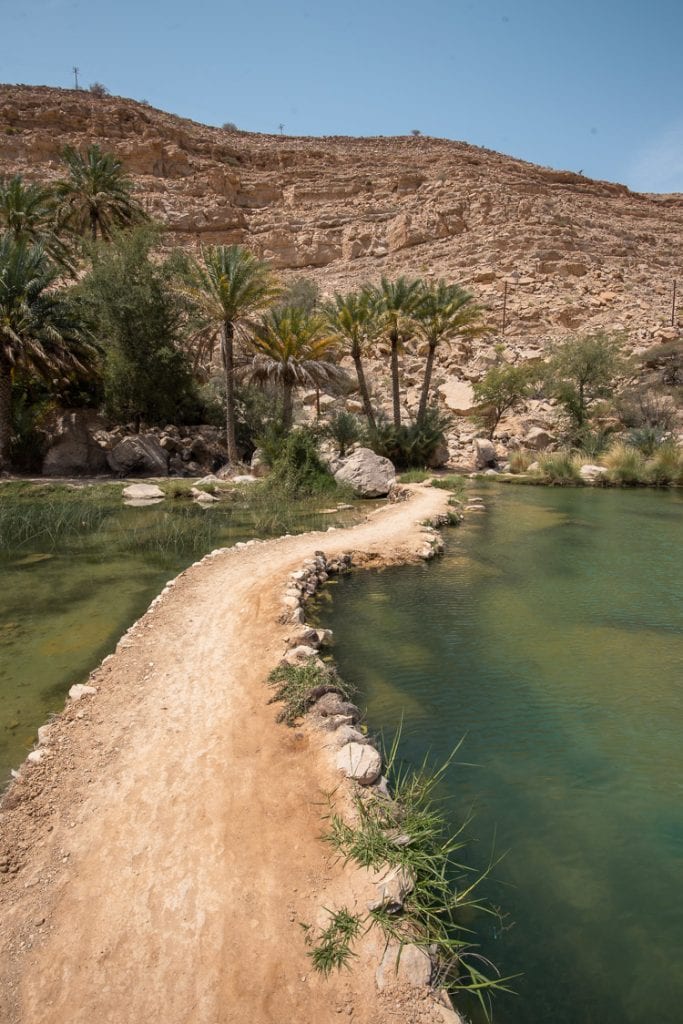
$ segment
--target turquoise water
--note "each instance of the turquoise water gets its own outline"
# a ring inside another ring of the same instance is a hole
[[[10,769],[18,766],[35,743],[37,729],[53,713],[62,709],[69,686],[85,677],[115,645],[121,635],[145,610],[167,581],[210,550],[264,534],[253,514],[223,504],[204,510],[187,501],[167,501],[148,508],[123,508],[118,487],[113,497],[97,492],[54,493],[37,487],[17,494],[4,484],[0,490],[0,790],[8,780]],[[357,508],[325,516],[297,513],[295,508],[289,514],[291,532],[341,525],[357,518]],[[25,522],[30,523],[30,538],[21,543],[8,543],[9,534],[20,532],[15,516],[7,514],[18,507]],[[50,534],[61,515],[77,525],[55,537]]]
[[[391,734],[403,717],[402,754],[416,764],[429,750],[434,761],[442,763],[463,736],[458,762],[446,775],[450,816],[457,823],[473,808],[469,862],[474,868],[487,865],[492,845],[502,857],[486,895],[507,914],[502,928],[485,917],[479,923],[483,951],[506,974],[525,973],[514,982],[517,996],[498,995],[493,1020],[511,1024],[669,1024],[683,1020],[683,596],[683,499],[674,493],[514,488],[480,488],[487,511],[448,533],[446,557],[434,564],[352,576],[340,581],[322,618],[336,633],[336,655],[342,674],[359,685],[367,701],[369,722]]]

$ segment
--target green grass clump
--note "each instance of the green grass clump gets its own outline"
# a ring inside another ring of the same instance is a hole
[[[464,495],[465,487],[465,479],[461,476],[457,474],[450,474],[450,475],[435,477],[432,480],[432,486],[441,489],[450,491],[457,495]]]
[[[674,441],[664,441],[655,451],[652,457],[646,464],[646,470],[648,481],[656,486],[683,485],[683,451]]]
[[[526,473],[529,466],[537,459],[535,454],[525,450],[520,449],[510,453],[509,460],[509,471],[514,474]]]
[[[398,482],[403,484],[416,483],[421,483],[431,478],[434,474],[427,470],[421,469],[411,469],[401,474],[398,478]]]
[[[608,471],[607,476],[609,481],[614,484],[624,486],[636,486],[648,483],[648,476],[645,457],[641,451],[634,447],[618,442],[606,453],[602,460]]]
[[[324,692],[335,691],[348,700],[354,695],[353,688],[338,676],[334,670],[309,661],[302,665],[281,664],[272,671],[268,681],[277,688],[269,703],[282,702],[284,706],[278,716],[278,720],[292,726],[307,712],[313,702]]]
[[[560,451],[542,455],[538,457],[539,473],[546,483],[561,486],[569,486],[582,483],[579,470],[580,466],[576,459],[567,451]]]
[[[105,504],[98,495],[63,489],[58,493],[31,491],[14,495],[3,490],[0,506],[0,553],[12,554],[15,549],[27,545],[35,545],[51,551],[66,539],[92,533],[99,529],[115,508],[114,504]]]
[[[344,907],[335,912],[327,911],[331,914],[330,923],[315,939],[310,932],[310,926],[304,926],[308,943],[314,946],[307,954],[312,961],[314,969],[325,976],[329,975],[331,971],[349,965],[350,959],[356,955],[350,948],[351,944],[359,935],[362,924],[360,917],[350,912]]]
[[[466,844],[463,834],[467,821],[455,833],[451,832],[437,794],[443,775],[451,763],[452,757],[438,770],[430,771],[425,761],[418,770],[397,765],[398,736],[388,756],[386,772],[392,787],[393,799],[356,794],[354,824],[350,825],[339,815],[332,813],[325,839],[340,855],[370,869],[398,867],[413,884],[412,891],[406,895],[400,912],[383,908],[369,912],[367,926],[381,926],[386,936],[402,944],[412,942],[436,952],[437,970],[441,984],[450,991],[467,990],[479,999],[484,1010],[488,1014],[487,994],[496,989],[508,990],[494,967],[484,961],[472,940],[472,934],[467,924],[475,910],[501,916],[477,896],[476,890],[493,866],[474,877],[459,859],[459,853]]]

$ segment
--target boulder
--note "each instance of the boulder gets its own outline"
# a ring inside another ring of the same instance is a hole
[[[370,498],[386,496],[395,484],[396,480],[395,468],[389,460],[376,454],[368,448],[360,448],[342,462],[341,466],[335,470],[334,475],[338,483],[345,483],[350,485],[357,496]]]
[[[589,485],[593,485],[604,480],[608,470],[603,466],[592,464],[586,464],[580,467],[579,472],[581,479]]]
[[[350,742],[340,749],[336,757],[336,766],[340,772],[363,785],[370,785],[378,779],[381,773],[381,756],[374,748],[369,745]],[[354,724],[349,721],[343,724]]]
[[[51,433],[53,439],[43,461],[42,474],[48,476],[86,476],[106,473],[108,468],[106,455],[93,435],[102,428],[102,423],[98,415],[91,410],[77,410],[59,416]]]
[[[124,498],[153,503],[165,498],[165,493],[157,485],[142,483],[137,484],[131,484],[124,488],[122,493]]]
[[[393,942],[387,945],[381,962],[376,973],[376,984],[380,991],[392,984],[404,984],[412,987],[421,988],[428,986],[430,982],[432,973],[432,964],[429,955],[421,948],[411,943],[400,946]]]
[[[93,695],[97,693],[96,688],[83,684],[75,684],[71,686],[68,694],[69,698],[74,702],[79,700],[83,697]]]
[[[449,448],[445,442],[440,442],[436,447],[427,462],[429,468],[440,468],[448,463],[449,457]]]
[[[250,466],[252,475],[260,478],[268,475],[270,468],[264,459],[263,453],[261,449],[256,449],[253,454],[251,459]]]
[[[497,465],[497,455],[493,442],[485,438],[475,438],[473,443],[474,447],[475,465],[477,470],[490,469],[495,469]]]
[[[555,442],[556,438],[546,430],[541,427],[532,427],[525,436],[524,441],[524,446],[530,449],[537,451],[545,450],[550,444]]]
[[[168,475],[168,454],[161,446],[157,438],[152,435],[131,435],[124,437],[106,456],[111,471],[121,476],[138,475],[155,477]]]

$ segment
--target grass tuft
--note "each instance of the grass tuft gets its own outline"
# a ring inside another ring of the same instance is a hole
[[[277,688],[269,703],[282,702],[284,706],[278,716],[278,720],[292,726],[305,714],[313,702],[324,692],[333,690],[339,693],[347,700],[351,699],[354,695],[353,687],[342,679],[333,669],[317,665],[311,661],[299,666],[282,664],[272,670],[268,681]]]

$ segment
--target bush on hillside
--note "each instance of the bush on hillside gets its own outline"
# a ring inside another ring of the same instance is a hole
[[[445,444],[445,433],[452,420],[436,407],[429,407],[420,421],[396,427],[393,423],[387,420],[379,420],[375,429],[367,433],[367,444],[376,454],[386,457],[399,469],[422,468],[427,466],[441,444]]]

